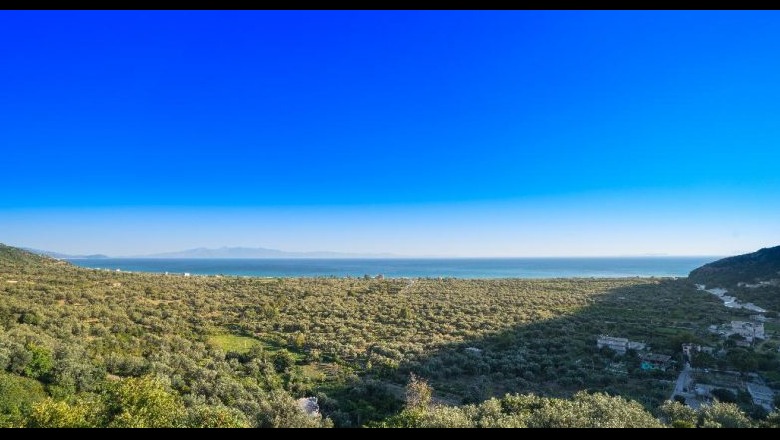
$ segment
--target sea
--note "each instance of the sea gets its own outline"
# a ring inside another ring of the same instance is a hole
[[[317,259],[299,258],[277,259],[190,259],[130,258],[68,259],[71,263],[83,267],[116,271],[180,274],[265,277],[357,277],[381,275],[390,278],[427,278],[450,277],[467,279],[526,278],[617,277],[686,277],[691,270],[721,257],[600,257],[578,258],[453,258],[446,259],[428,258],[403,258]]]

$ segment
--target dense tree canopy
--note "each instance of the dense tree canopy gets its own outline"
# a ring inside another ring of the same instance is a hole
[[[726,321],[733,314],[711,295],[701,293],[683,279],[604,279],[502,280],[410,279],[189,277],[83,269],[0,245],[0,426],[231,426],[240,427],[333,426],[654,426],[661,423],[705,426],[700,415],[654,418],[653,411],[669,397],[676,371],[642,371],[636,352],[621,356],[594,344],[599,334],[622,336],[650,344],[655,351],[680,358],[680,340],[692,338],[715,345],[718,341],[705,327]],[[775,351],[752,350],[738,358],[768,372],[779,370]],[[712,406],[706,419],[722,426],[745,424],[731,407]],[[306,413],[296,399],[316,396],[319,412]],[[411,373],[419,386],[404,392]],[[732,361],[726,357],[711,360],[714,364]],[[404,410],[404,401],[418,402]]]

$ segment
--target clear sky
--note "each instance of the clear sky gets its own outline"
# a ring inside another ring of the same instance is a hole
[[[0,11],[0,242],[71,253],[141,254],[204,246],[260,246],[296,251],[388,252],[409,255],[500,256],[611,255],[727,255],[780,244],[780,12],[328,12],[44,12]]]

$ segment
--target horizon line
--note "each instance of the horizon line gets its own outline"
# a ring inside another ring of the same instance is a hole
[[[697,257],[695,258],[725,257],[730,255],[687,254],[651,255],[636,254],[626,255],[539,255],[517,256],[434,256],[424,255],[420,256],[410,255],[375,256],[291,256],[269,257],[184,257],[146,256],[142,255],[130,256],[114,256],[102,254],[96,254],[104,257],[77,256],[58,258],[63,260],[84,259],[98,259],[102,258],[111,259],[171,259],[182,260],[231,259],[238,260],[242,259],[251,260],[265,259],[270,260],[281,260],[292,259],[296,260],[315,259],[330,259],[334,260],[343,259],[363,259],[367,260],[376,259],[511,259],[554,258],[689,258]]]

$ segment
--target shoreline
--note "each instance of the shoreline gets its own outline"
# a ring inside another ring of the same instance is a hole
[[[644,279],[657,281],[686,279],[687,276],[630,275],[622,276],[561,276],[539,277],[484,277],[454,276],[389,276],[380,274],[381,276],[371,275],[367,278],[363,276],[347,275],[255,275],[221,274],[182,272],[171,272],[124,270],[108,268],[88,267],[73,265],[75,268],[101,272],[136,275],[154,275],[166,277],[230,279],[254,279],[265,280],[288,279],[300,279],[315,280],[324,279],[374,281],[395,281],[436,280],[440,281],[451,280],[480,281],[514,281],[518,280],[537,281],[552,281],[567,280],[582,281]]]

